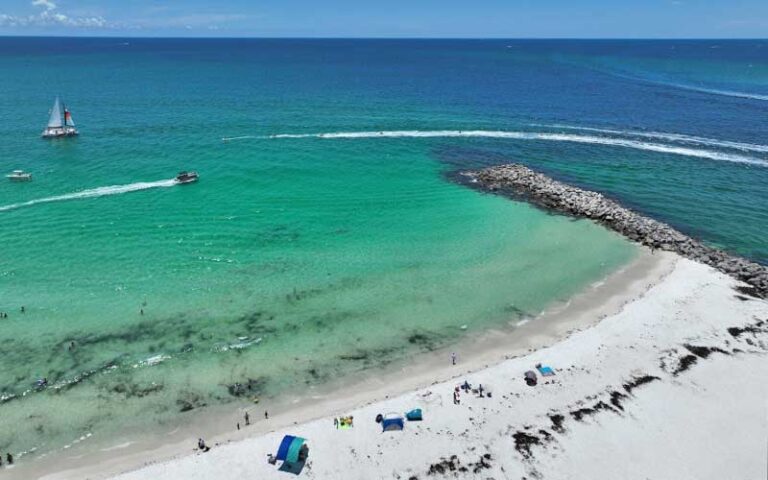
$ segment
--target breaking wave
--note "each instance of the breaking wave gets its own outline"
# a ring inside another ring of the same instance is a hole
[[[131,184],[107,186],[90,189],[68,194],[42,198],[14,204],[0,206],[0,212],[5,211],[13,210],[38,204],[72,200],[122,194],[137,191],[155,188],[171,187],[177,185],[176,179],[169,179],[153,182],[139,182]]]
[[[496,138],[522,140],[553,141],[612,146],[714,160],[756,165],[764,167],[768,166],[768,160],[760,158],[738,154],[683,146],[642,141],[635,139],[607,137],[603,136],[560,133],[511,131],[461,130],[447,130],[425,131],[406,130],[402,131],[354,132],[340,132],[305,134],[279,134],[267,136],[255,136],[227,137],[231,139],[294,139],[309,138],[332,139],[387,138]]]

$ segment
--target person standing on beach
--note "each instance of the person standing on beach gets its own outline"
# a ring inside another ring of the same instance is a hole
[[[8,465],[13,465],[13,456],[9,451],[6,456],[6,458]]]
[[[268,413],[268,411],[265,410],[264,415],[265,419],[268,419],[269,418]]]
[[[452,351],[451,356],[452,365],[456,365],[457,357],[457,355],[454,351],[453,353]]]

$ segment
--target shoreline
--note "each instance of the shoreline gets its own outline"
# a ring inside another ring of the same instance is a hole
[[[512,321],[508,326],[469,334],[454,344],[392,363],[381,369],[358,372],[342,379],[310,388],[306,395],[287,395],[248,409],[253,420],[252,425],[239,431],[235,430],[235,423],[242,420],[243,405],[212,406],[204,411],[205,419],[196,418],[195,424],[173,429],[169,432],[161,430],[141,438],[93,442],[66,456],[60,451],[46,459],[19,466],[6,472],[9,478],[43,478],[47,480],[70,478],[105,478],[109,475],[132,470],[151,463],[176,459],[189,454],[201,431],[209,445],[224,444],[271,432],[276,429],[344,412],[436,383],[477,371],[557,342],[576,331],[588,328],[619,309],[669,273],[674,266],[675,258],[654,254],[640,247],[634,259],[563,302],[558,302],[518,327]],[[451,351],[459,352],[459,363],[454,367],[449,365]],[[270,411],[270,420],[264,423],[262,415],[264,408]],[[288,406],[282,408],[275,406],[276,401]]]
[[[109,464],[97,464],[41,477],[46,480],[113,478],[119,480],[238,478],[287,478],[264,459],[274,451],[284,433],[307,437],[311,451],[305,472],[307,478],[474,478],[481,471],[484,477],[558,479],[599,477],[605,474],[629,479],[652,478],[762,478],[768,465],[763,454],[764,439],[768,431],[764,402],[768,395],[768,385],[761,381],[768,373],[768,301],[737,295],[737,281],[708,267],[669,253],[657,253],[655,267],[630,283],[611,301],[580,311],[575,301],[558,312],[586,321],[581,329],[568,329],[565,337],[547,344],[548,334],[541,333],[539,348],[520,346],[521,354],[508,353],[501,362],[475,370],[463,363],[446,381],[438,380],[377,400],[370,390],[354,395],[340,395],[313,407],[312,415],[278,418],[270,432],[252,430],[201,455],[187,443],[185,452],[170,456],[155,451],[143,466],[124,458]],[[415,407],[424,408],[424,422],[408,422],[403,432],[382,432],[372,418],[378,413],[403,412]],[[522,381],[522,373],[542,361],[557,371],[555,377],[540,377],[539,386],[529,387]],[[466,380],[493,393],[492,398],[463,393],[461,405],[453,405],[450,399],[454,386]],[[334,429],[331,416],[354,414],[356,427],[348,430]],[[737,410],[722,409],[726,403]],[[368,402],[356,402],[367,395]]]

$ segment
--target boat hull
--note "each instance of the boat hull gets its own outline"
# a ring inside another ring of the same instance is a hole
[[[79,132],[74,128],[64,129],[57,128],[55,129],[47,129],[41,134],[42,138],[48,139],[59,138],[79,136]]]

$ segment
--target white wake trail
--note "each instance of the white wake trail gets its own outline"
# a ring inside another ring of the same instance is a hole
[[[739,98],[764,101],[768,101],[768,95],[753,93],[728,90],[715,89],[682,84],[673,83],[655,82],[660,84],[667,85],[677,88],[713,95],[719,95]]]
[[[139,182],[131,184],[123,185],[104,186],[73,193],[37,199],[15,204],[0,206],[0,212],[5,211],[13,210],[38,204],[55,202],[97,197],[122,194],[137,191],[155,188],[171,187],[178,184],[175,178],[152,182]]]
[[[748,164],[768,167],[768,160],[744,155],[642,141],[632,139],[559,133],[508,131],[463,130],[439,130],[435,131],[391,131],[369,132],[341,132],[306,134],[280,134],[260,137],[252,136],[248,138],[273,139],[294,139],[309,138],[332,139],[387,138],[500,138],[520,140],[557,141],[587,144],[613,146],[714,160]]]
[[[564,129],[578,131],[602,133],[606,133],[624,136],[659,139],[675,142],[735,149],[743,151],[753,152],[768,153],[768,145],[755,144],[715,139],[682,134],[647,131],[623,130],[556,124],[549,125],[543,124],[529,124],[534,127],[540,127]]]

